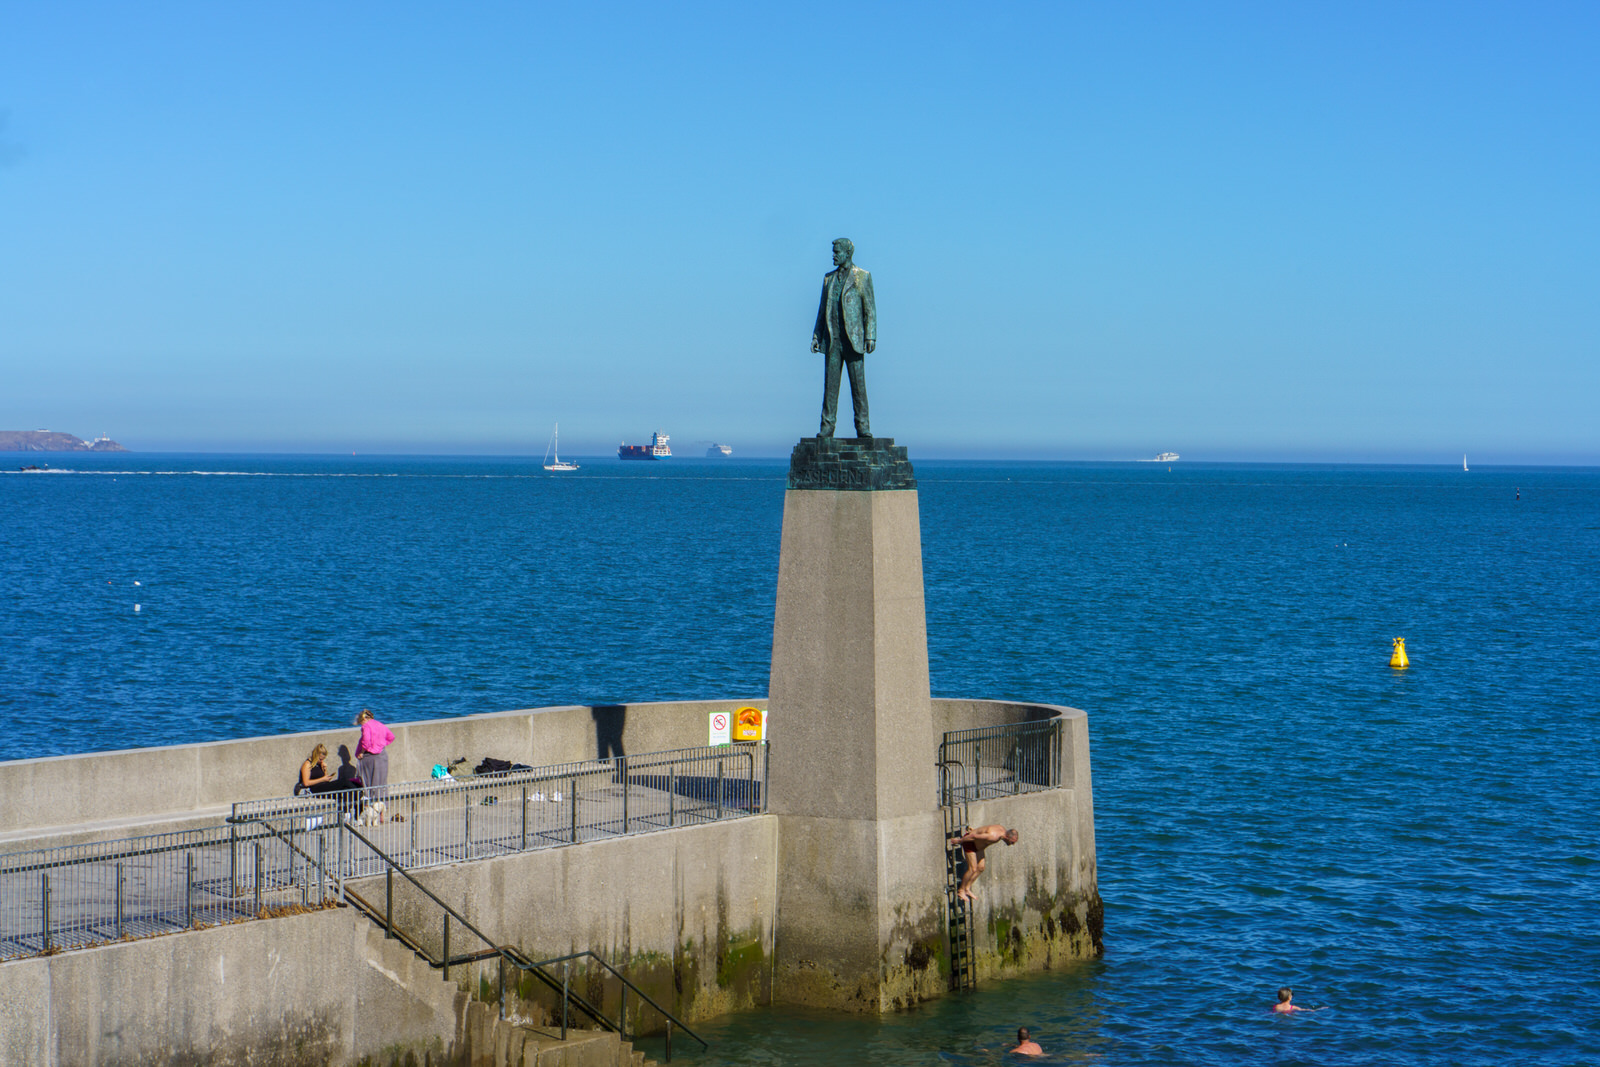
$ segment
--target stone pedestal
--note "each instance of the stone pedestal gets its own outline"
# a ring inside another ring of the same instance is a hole
[[[794,452],[785,503],[769,698],[770,810],[779,817],[778,922],[774,966],[775,1001],[865,1012],[894,1010],[944,992],[944,869],[929,681],[916,481],[904,451],[888,439],[813,439],[803,440]]]

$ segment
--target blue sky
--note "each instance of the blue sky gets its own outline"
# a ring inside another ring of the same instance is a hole
[[[541,453],[557,419],[566,453],[598,454],[664,429],[682,446],[718,439],[745,455],[780,455],[816,428],[822,368],[807,343],[832,237],[850,235],[878,293],[880,348],[868,361],[874,428],[928,457],[1116,459],[1176,449],[1187,458],[1600,463],[1600,6],[1575,3],[596,5],[173,4],[11,4],[0,10],[0,427],[107,433],[137,450]]]

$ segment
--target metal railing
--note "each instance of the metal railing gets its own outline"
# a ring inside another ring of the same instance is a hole
[[[384,873],[385,863],[362,843],[368,834],[404,869],[419,869],[764,813],[767,750],[765,742],[678,750],[566,763],[460,779],[391,784],[384,789],[381,817],[369,795],[346,792],[235,803],[229,822],[241,825],[263,819],[288,821],[294,825],[334,824],[347,816],[363,826],[365,834],[339,840],[332,867],[340,881]]]
[[[384,873],[386,864],[360,834],[342,834],[346,818],[368,817],[364,790],[235,803],[227,826],[0,855],[0,960],[258,917],[294,906],[320,906],[342,890],[345,879]],[[403,867],[422,868],[764,813],[767,749],[762,743],[688,749],[570,763],[458,780],[390,785],[385,791],[385,822],[365,829]]]
[[[221,827],[11,853],[0,856],[0,960],[35,955],[271,915],[285,909],[326,905],[335,887],[324,874],[333,844],[321,828],[307,832],[303,824],[271,819],[246,829]],[[325,819],[328,831],[338,824]]]
[[[1062,782],[1062,719],[1058,717],[1044,720],[945,732],[938,749],[939,801],[942,807],[953,807],[980,800],[1058,788]]]
[[[385,895],[382,910],[352,890],[345,889],[346,898],[384,928],[387,937],[398,939],[431,966],[441,969],[447,981],[452,967],[495,961],[497,972],[497,1000],[500,1019],[506,1016],[506,964],[538,980],[550,990],[560,992],[562,1041],[567,1039],[570,1011],[575,1008],[602,1028],[614,1031],[627,1041],[628,995],[631,990],[638,1005],[648,1005],[660,1015],[666,1026],[666,1062],[672,1060],[672,1039],[675,1027],[707,1049],[707,1042],[600,956],[588,950],[536,962],[513,947],[498,945],[462,914],[434,894],[372,840],[355,827],[346,827],[347,832],[383,864]],[[397,873],[440,911],[440,951],[436,954],[423,944],[424,936],[405,933],[394,925],[394,878]],[[605,1012],[603,1006],[572,990],[570,966],[573,961],[591,961],[620,983],[619,1008],[615,1021]],[[452,952],[452,929],[470,934],[483,947],[469,952]],[[547,968],[562,964],[559,981]]]

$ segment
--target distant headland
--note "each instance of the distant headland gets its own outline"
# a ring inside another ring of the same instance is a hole
[[[124,452],[128,450],[104,434],[91,441],[85,441],[71,434],[46,430],[26,431],[14,431],[0,430],[0,451],[59,452],[91,451],[102,452]]]

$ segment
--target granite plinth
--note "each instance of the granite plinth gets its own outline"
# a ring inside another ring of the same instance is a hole
[[[936,747],[930,691],[917,492],[802,491],[791,487],[785,499],[768,702],[770,811],[779,819],[778,913],[783,919],[774,947],[773,996],[775,1002],[829,1010],[881,1012],[898,1010],[942,993],[949,972],[935,961],[947,958],[944,941],[944,841],[934,761]]]
[[[892,438],[875,437],[864,438],[813,437],[801,439],[792,452],[788,488],[792,490],[831,490],[864,491],[915,490],[918,485],[905,446],[895,446]]]

